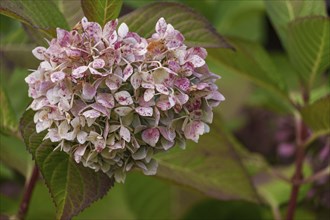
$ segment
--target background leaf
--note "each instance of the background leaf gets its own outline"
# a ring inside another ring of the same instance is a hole
[[[266,10],[279,36],[284,47],[288,48],[287,35],[290,28],[289,23],[295,19],[307,16],[318,15],[326,16],[326,12],[325,1],[321,0],[309,1],[311,0],[282,0],[278,1],[272,0],[265,0]]]
[[[264,30],[266,25],[265,14],[265,6],[263,0],[256,0],[247,2],[245,1],[226,1],[221,0],[217,1],[210,1],[209,4],[214,4],[206,7],[206,11],[204,14],[213,14],[215,22],[213,22],[218,31],[224,36],[237,37],[248,40],[256,42],[264,42],[266,35]],[[188,1],[189,2],[193,2],[197,5],[201,5],[199,1]],[[210,13],[210,9],[212,12]]]
[[[85,15],[89,21],[94,21],[99,23],[102,27],[110,20],[117,19],[120,12],[123,1],[121,0],[81,0],[82,9],[83,9]]]
[[[235,38],[229,38],[230,42],[234,47],[235,51],[230,50],[216,49],[209,49],[209,58],[217,62],[218,65],[227,70],[245,77],[254,83],[274,93],[280,97],[287,102],[287,89],[285,83],[280,74],[276,73],[278,72],[276,67],[270,58],[268,54],[263,48],[262,46],[256,43],[248,41]]]
[[[327,96],[313,103],[302,108],[301,111],[302,117],[304,121],[313,131],[318,133],[319,132],[324,133],[322,134],[330,133],[330,95]]]
[[[17,0],[13,1],[7,0],[2,0],[0,3],[0,13],[8,16],[29,25],[38,30],[48,34],[55,37],[56,29],[58,27],[65,29],[69,28],[65,19],[53,1],[44,1],[22,0]]]
[[[84,167],[82,164],[78,164],[68,155],[64,152],[58,150],[54,152],[54,147],[56,147],[56,143],[53,143],[48,140],[43,141],[46,132],[36,133],[35,130],[35,125],[33,121],[34,112],[30,110],[25,112],[21,121],[21,131],[28,149],[32,154],[43,176],[52,196],[54,202],[57,208],[57,219],[69,219],[78,214],[82,210],[87,207],[93,202],[104,196],[110,187],[114,185],[114,180],[109,178],[107,175],[101,172],[96,172],[89,168]]]
[[[175,149],[155,156],[159,164],[157,175],[163,178],[168,179],[180,185],[184,185],[202,192],[209,196],[222,200],[239,199],[250,201],[258,201],[258,197],[246,171],[241,162],[241,159],[237,153],[233,142],[227,138],[228,135],[217,125],[213,124],[211,128],[211,133],[203,135],[199,140],[199,144],[189,143],[185,150]]]
[[[15,113],[12,107],[5,90],[4,89],[0,83],[0,107],[1,105],[0,112],[0,129],[1,133],[5,133],[10,134],[16,133],[18,127],[16,118]]]
[[[153,32],[155,32],[155,25],[159,18],[164,17],[167,23],[171,24],[185,36],[185,43],[189,46],[216,47],[220,47],[231,48],[231,46],[221,37],[207,20],[203,17],[193,10],[182,4],[174,3],[153,3],[140,8],[120,18],[120,22],[125,22],[132,31],[139,33],[140,36],[146,37],[150,37]]]
[[[288,34],[288,51],[292,64],[295,68],[309,90],[311,89],[316,78],[327,69],[330,65],[330,19],[326,17],[308,17],[293,21],[289,26],[290,28]]]
[[[168,219],[172,217],[171,212],[172,201],[173,193],[170,186],[164,182],[158,179],[151,177],[147,177],[142,174],[134,172],[128,175],[125,184],[125,197],[132,212],[135,213],[137,219]],[[151,200],[152,202],[147,203]]]
[[[57,4],[59,9],[62,13],[65,18],[66,18],[68,24],[72,29],[84,16],[84,14],[82,9],[81,2],[80,0],[55,0],[55,1]]]

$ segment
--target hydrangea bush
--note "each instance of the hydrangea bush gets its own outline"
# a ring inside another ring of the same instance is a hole
[[[218,76],[210,72],[205,61],[207,54],[206,49],[199,47],[187,47],[184,43],[184,36],[163,18],[159,19],[155,27],[155,33],[148,39],[140,37],[138,33],[131,32],[125,23],[118,25],[118,19],[107,22],[103,28],[97,23],[83,18],[71,32],[57,28],[57,38],[50,40],[48,48],[38,47],[33,50],[34,56],[41,61],[39,67],[26,78],[29,88],[29,96],[34,99],[29,108],[35,111],[34,120],[37,132],[48,130],[45,138],[59,144],[54,150],[61,150],[73,156],[76,162],[97,171],[101,170],[110,177],[115,177],[116,182],[123,182],[128,171],[135,167],[140,169],[147,175],[156,174],[157,162],[151,157],[156,153],[166,151],[177,145],[183,149],[187,140],[198,141],[199,136],[209,131],[208,124],[212,122],[213,116],[212,109],[225,99],[214,83]]]

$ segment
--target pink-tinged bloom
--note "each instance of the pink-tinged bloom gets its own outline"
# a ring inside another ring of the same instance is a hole
[[[187,140],[198,142],[200,135],[208,132],[208,125],[213,119],[212,109],[225,99],[214,82],[218,76],[210,72],[205,61],[207,53],[204,48],[196,47],[188,48],[184,43],[184,36],[163,18],[158,19],[154,32],[148,40],[129,30],[125,23],[118,25],[118,20],[109,21],[103,28],[98,23],[82,18],[78,30],[67,31],[57,28],[57,37],[49,42],[49,47],[37,47],[31,53],[42,62],[37,69],[24,79],[29,86],[29,96],[33,98],[30,108],[35,111],[34,120],[37,132],[48,131],[45,138],[58,143],[57,149],[72,155],[76,162],[92,169],[106,173],[110,177],[114,177],[117,182],[123,182],[128,171],[135,167],[142,170],[145,175],[155,175],[158,164],[152,157],[155,153],[168,150],[177,145],[183,149]]]
[[[143,141],[144,141],[148,144],[153,147],[155,147],[159,139],[160,135],[160,133],[158,129],[156,128],[151,128],[144,130],[142,133],[142,137]]]

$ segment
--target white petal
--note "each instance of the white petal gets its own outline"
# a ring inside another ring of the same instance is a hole
[[[124,23],[123,23],[119,26],[118,31],[118,35],[122,38],[124,38],[127,34],[129,30],[127,25]]]
[[[57,82],[63,80],[65,77],[65,73],[61,71],[57,71],[59,72],[55,72],[51,74],[51,78],[50,76],[52,82]]]
[[[122,126],[121,125],[120,131],[119,133],[121,138],[123,138],[126,142],[130,142],[131,137],[130,132],[126,127]]]
[[[38,59],[40,60],[44,60],[45,59],[44,54],[44,53],[46,50],[46,48],[42,47],[36,47],[36,48],[32,50],[32,54]]]
[[[155,90],[153,89],[147,89],[144,94],[144,100],[147,102],[151,100],[154,96],[155,94]]]
[[[88,136],[87,132],[81,131],[80,130],[77,134],[77,139],[80,144],[84,144],[86,142],[87,134]]]

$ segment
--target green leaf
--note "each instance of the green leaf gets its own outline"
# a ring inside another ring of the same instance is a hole
[[[66,19],[70,27],[73,28],[84,16],[84,14],[82,9],[80,0],[55,0],[55,1],[57,4],[59,9],[62,13],[63,15]]]
[[[116,19],[118,16],[120,12],[123,1],[121,0],[81,0],[82,9],[83,9],[85,15],[89,21],[93,21],[97,22],[102,26],[103,26],[110,20]]]
[[[288,201],[292,186],[290,182],[285,181],[274,175],[275,173],[284,177],[289,180],[295,172],[295,166],[288,166],[290,167],[272,168],[272,171],[268,170],[264,172],[261,172],[254,176],[254,182],[257,188],[259,194],[265,203],[271,207],[273,212],[275,216],[280,214],[279,211],[280,206]],[[305,198],[306,195],[310,188],[310,184],[305,184],[301,186],[298,197],[298,202]],[[312,172],[312,168],[308,163],[304,163],[303,172],[304,176],[309,176]]]
[[[315,102],[302,108],[301,113],[303,120],[315,133],[326,134],[330,133],[330,94],[326,97],[322,98]]]
[[[239,74],[248,79],[252,82],[268,90],[275,94],[283,100],[288,102],[288,95],[286,86],[283,80],[276,67],[270,58],[268,53],[264,49],[261,45],[251,42],[235,38],[229,38],[230,42],[236,50],[234,51],[230,50],[218,49],[208,49],[210,59],[213,59],[219,65],[223,68],[234,73]]]
[[[75,218],[77,220],[90,220],[88,219],[103,220],[111,219],[115,220],[117,219],[128,220],[133,220],[137,219],[132,212],[127,203],[136,200],[131,198],[126,201],[124,189],[127,182],[127,180],[125,184],[118,184],[111,190],[111,194],[106,195],[102,199],[97,201],[90,207],[86,209]]]
[[[69,28],[65,19],[53,1],[44,1],[22,0],[17,0],[13,1],[9,0],[2,0],[0,3],[0,13],[20,21],[31,26],[36,29],[51,36],[55,36],[56,28],[59,27],[65,29]]]
[[[211,132],[202,136],[197,144],[190,142],[184,151],[177,148],[170,151],[156,156],[159,166],[157,175],[163,178],[168,179],[178,184],[187,186],[202,192],[211,197],[223,200],[236,199],[240,199],[254,202],[258,201],[258,197],[247,173],[247,171],[243,166],[240,157],[236,150],[240,146],[234,146],[236,143],[232,141],[231,137],[216,123],[220,122],[219,118],[215,118],[215,122],[211,127]]]
[[[266,219],[261,217],[264,215],[264,212],[270,212],[266,207],[259,204],[251,203],[243,201],[221,201],[208,199],[201,202],[192,207],[190,211],[184,216],[183,220],[189,220],[212,219],[218,219],[222,220],[237,219],[244,219],[248,220],[257,219]]]
[[[318,15],[326,16],[326,10],[325,1],[317,0],[313,1],[307,0],[282,0],[278,1],[272,0],[265,0],[266,10],[279,36],[284,47],[287,48],[289,44],[287,40],[288,31],[290,30],[289,23],[294,20],[298,18],[307,16]]]
[[[214,15],[217,19],[213,23],[219,32],[220,31],[225,36],[237,37],[248,40],[256,42],[264,42],[266,35],[266,28],[265,9],[264,2],[259,0],[260,1],[210,1],[213,3],[217,3],[216,7],[212,7],[215,11]],[[198,1],[192,1],[198,4]],[[210,7],[207,8],[210,10]]]
[[[171,24],[185,36],[185,43],[189,46],[199,46],[209,48],[217,48],[221,47],[228,48],[232,47],[225,41],[223,37],[219,35],[209,22],[202,16],[190,8],[182,4],[167,2],[169,3],[153,3],[138,9],[120,18],[120,22],[124,22],[127,24],[131,31],[137,32],[140,36],[149,37],[155,32],[155,26],[160,17],[164,17],[167,23]]]
[[[0,141],[1,139],[0,145],[1,149],[0,160],[9,167],[16,171],[17,171],[24,176],[26,176],[28,172],[28,169],[32,163],[33,162],[30,156],[24,147],[24,145],[23,141],[18,139],[14,137],[11,137],[0,134]]]
[[[173,194],[171,190],[171,186],[160,180],[152,177],[146,176],[140,173],[130,173],[127,177],[125,184],[125,197],[130,209],[135,215],[137,219],[169,219],[172,217],[171,212],[171,206],[173,198]],[[149,204],[148,201],[153,201]]]
[[[288,51],[290,58],[292,64],[297,71],[309,91],[312,87],[316,78],[327,69],[330,65],[330,19],[327,17],[323,17],[320,16],[316,17],[308,17],[296,20],[289,24],[290,28],[288,34]]]
[[[7,94],[5,90],[1,84],[0,85],[0,107],[1,105],[0,112],[0,129],[1,133],[10,134],[14,134],[17,132],[18,126],[16,118],[15,113],[12,107]]]
[[[89,168],[84,167],[82,164],[78,164],[68,155],[64,152],[59,150],[53,151],[57,144],[51,142],[48,140],[43,140],[46,132],[36,133],[35,130],[35,125],[33,121],[34,111],[28,110],[22,117],[20,127],[26,145],[33,156],[40,170],[52,196],[54,202],[57,208],[57,219],[70,219],[92,203],[105,195],[109,188],[113,187],[114,180],[109,178],[107,175],[101,172],[96,172]]]

